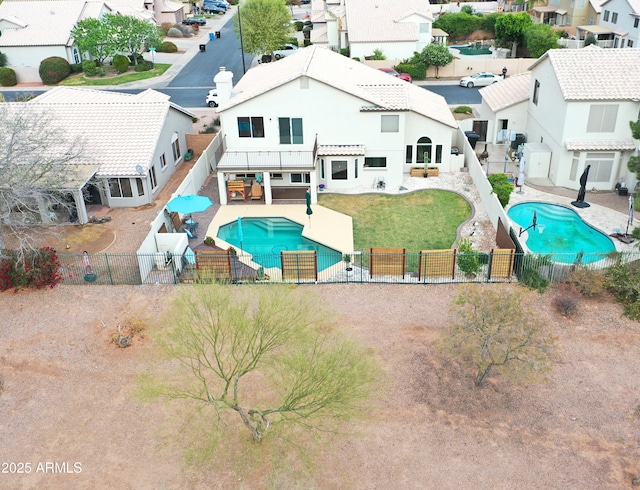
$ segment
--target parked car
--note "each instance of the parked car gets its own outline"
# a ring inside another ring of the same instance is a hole
[[[205,18],[193,17],[191,18],[187,18],[182,21],[182,24],[187,25],[194,25],[205,26],[207,22]]]
[[[219,103],[219,99],[218,96],[217,91],[218,90],[214,89],[209,91],[206,97],[205,102],[207,106],[212,107],[218,107]]]
[[[227,9],[227,5],[223,3],[218,1],[214,1],[206,0],[204,3],[204,8],[215,7],[216,7],[225,11],[225,13]]]
[[[276,60],[277,60],[295,53],[298,49],[298,46],[291,44],[286,44],[282,49],[274,51],[273,55]]]
[[[209,4],[204,6],[203,6],[202,10],[207,13],[214,14],[225,14],[227,10],[220,7]]]
[[[393,69],[391,68],[379,68],[379,70],[391,75],[397,78],[401,79],[410,83],[412,82],[412,78],[409,74],[405,73],[399,73]]]
[[[496,75],[492,73],[485,72],[481,72],[476,74],[462,78],[459,83],[459,85],[464,87],[471,88],[476,86],[480,87],[483,86],[487,86],[502,80],[504,78],[500,75]]]

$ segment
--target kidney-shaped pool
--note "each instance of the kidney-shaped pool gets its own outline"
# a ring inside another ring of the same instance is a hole
[[[609,237],[583,221],[579,215],[571,209],[560,205],[536,202],[526,202],[512,206],[507,213],[509,217],[524,229],[532,224],[535,211],[537,221],[536,230],[529,229],[526,245],[532,252],[542,254],[552,254],[555,262],[574,263],[579,253],[583,254],[580,260],[584,263],[591,263],[602,259],[609,253],[615,251],[615,245]]]

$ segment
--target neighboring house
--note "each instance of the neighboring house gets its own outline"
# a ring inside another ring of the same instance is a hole
[[[172,24],[181,23],[185,16],[185,5],[181,2],[169,0],[106,0],[107,4],[117,13],[124,15],[128,15],[160,25],[163,23],[170,23]]]
[[[640,0],[606,0],[602,5],[602,12],[598,26],[582,26],[578,27],[578,32],[582,38],[592,35],[599,41],[608,41],[608,47],[619,48],[640,48]]]
[[[8,61],[7,66],[15,71],[19,82],[41,82],[38,71],[41,61],[52,56],[56,56],[66,59],[70,64],[81,63],[81,56],[70,35],[70,31],[78,21],[88,18],[98,18],[112,11],[103,1],[68,0],[28,1],[5,0],[0,5],[0,52],[6,54]]]
[[[597,24],[599,5],[603,0],[548,0],[547,5],[537,5],[532,8],[531,16],[535,23],[542,23],[554,26],[569,26],[592,25]]]
[[[223,146],[215,159],[221,203],[227,203],[226,181],[242,179],[263,181],[265,202],[270,205],[274,194],[285,189],[304,191],[310,188],[313,202],[317,201],[317,191],[320,186],[328,190],[376,188],[382,181],[386,187],[399,188],[412,166],[434,165],[444,172],[452,171],[451,144],[457,124],[443,97],[321,47],[310,46],[276,63],[263,64],[247,72],[232,89],[232,73],[223,70],[214,77],[221,102],[219,108]]]
[[[70,139],[82,138],[87,156],[86,165],[77,165],[81,172],[73,177],[74,187],[65,190],[71,191],[74,197],[80,222],[87,222],[86,204],[102,204],[111,207],[135,207],[146,204],[151,204],[182,162],[187,149],[185,135],[192,132],[192,119],[194,115],[169,101],[169,96],[150,89],[135,95],[73,87],[57,87],[24,104],[27,110],[45,110],[63,129]]]
[[[400,60],[409,58],[432,42],[432,24],[434,19],[428,2],[421,0],[348,0],[339,5],[328,5],[323,23],[317,32],[315,20],[311,39],[313,43],[325,46],[335,50],[350,48],[350,57],[356,57],[362,60],[372,55],[375,50],[381,50],[386,58]]]
[[[526,135],[525,156],[530,155],[532,145],[547,157],[535,159],[536,163],[525,167],[527,176],[546,177],[555,185],[578,190],[580,186],[579,180],[586,166],[590,165],[588,189],[613,190],[616,184],[624,181],[632,187],[637,178],[626,168],[629,157],[637,150],[628,122],[638,120],[640,108],[640,49],[603,49],[591,46],[583,49],[551,49],[531,66],[526,122],[516,127]],[[511,86],[515,104],[521,95],[521,87]],[[481,92],[490,99],[496,95],[488,87]],[[510,87],[501,83],[496,85],[506,90]]]

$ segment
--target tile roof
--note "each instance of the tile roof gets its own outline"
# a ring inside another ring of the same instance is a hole
[[[549,50],[530,67],[531,70],[547,60],[551,63],[563,96],[565,100],[621,100],[640,99],[640,49],[603,49],[593,46],[581,49],[559,49]]]
[[[317,154],[320,156],[348,156],[346,155],[354,156],[365,155],[365,149],[364,145],[356,144],[351,145],[319,145]]]
[[[0,40],[0,47],[7,46],[64,46],[71,45],[70,36],[70,30],[79,20],[99,14],[104,4],[103,2],[87,2],[83,0],[18,1],[14,0],[5,0],[0,5],[0,23],[4,19],[25,27],[16,29],[4,27]]]
[[[346,16],[349,22],[348,29],[350,42],[403,41],[417,41],[419,33],[415,22],[401,22],[413,13],[422,16],[433,23],[433,17],[428,1],[422,0],[349,0],[346,4]]]
[[[634,140],[607,140],[603,141],[593,140],[575,140],[573,141],[566,141],[565,146],[568,151],[614,151],[635,150]]]
[[[274,63],[262,64],[246,73],[233,89],[233,95],[231,99],[220,104],[219,111],[223,111],[288,83],[301,77],[307,77],[347,93],[362,100],[362,107],[375,107],[375,110],[400,111],[412,111],[456,129],[457,124],[443,97],[420,87],[394,77],[325,48],[312,45]]]
[[[171,110],[178,110],[190,118],[195,116],[169,102],[168,96],[149,89],[139,94],[126,94],[75,87],[55,87],[25,104],[31,110],[45,110],[62,127],[69,138],[81,137],[89,151],[87,164],[100,165],[97,176],[134,176],[139,174],[135,171],[136,165],[142,165],[145,169],[152,161],[161,132],[165,124],[167,114]]]
[[[490,109],[494,112],[507,108],[521,102],[528,100],[530,91],[530,84],[531,76],[530,71],[526,73],[510,76],[500,82],[481,88],[479,92],[483,99],[488,105]]]

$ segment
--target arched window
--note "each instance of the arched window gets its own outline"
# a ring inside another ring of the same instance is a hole
[[[79,52],[77,48],[75,46],[73,49],[73,55],[74,63],[77,64],[82,62],[81,57]]]
[[[431,163],[432,159],[432,140],[427,137],[422,137],[418,139],[417,146],[417,163]]]

